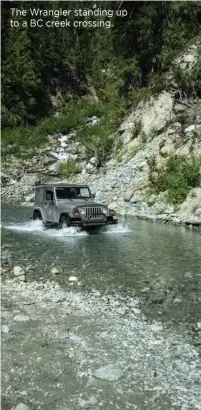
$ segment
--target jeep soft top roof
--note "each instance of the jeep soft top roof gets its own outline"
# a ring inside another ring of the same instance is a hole
[[[88,185],[86,184],[76,184],[70,183],[72,184],[68,183],[54,183],[50,184],[51,183],[47,184],[36,184],[38,185],[34,186],[34,189],[48,188],[61,187],[88,187]]]

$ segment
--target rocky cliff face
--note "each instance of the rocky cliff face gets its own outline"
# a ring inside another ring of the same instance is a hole
[[[97,170],[96,165],[96,157],[87,162],[84,149],[76,140],[74,132],[68,135],[56,135],[49,137],[50,145],[44,149],[39,150],[36,155],[31,158],[18,160],[13,157],[2,166],[3,173],[2,178],[3,185],[2,196],[4,200],[30,203],[33,199],[32,186],[39,181],[46,181],[58,177],[59,161],[72,159],[77,162],[79,173],[70,180],[76,182],[88,183],[96,194],[96,200],[108,203],[121,214],[170,221],[192,225],[201,225],[201,187],[193,188],[183,203],[176,207],[168,203],[164,191],[157,195],[152,193],[150,188],[148,160],[154,157],[159,168],[164,165],[168,157],[173,154],[179,156],[201,156],[201,101],[193,91],[190,95],[183,93],[173,81],[173,67],[167,75],[169,83],[169,90],[164,91],[146,101],[141,101],[136,108],[123,122],[116,133],[116,138],[122,148],[112,154],[111,158],[104,167]],[[191,71],[196,63],[201,40],[197,39],[175,62],[175,66],[183,70]],[[94,117],[89,120],[91,127],[98,122],[98,118]]]

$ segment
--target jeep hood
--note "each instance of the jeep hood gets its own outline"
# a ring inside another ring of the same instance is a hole
[[[106,205],[94,202],[90,199],[91,200],[85,200],[81,199],[79,200],[75,199],[77,200],[68,201],[62,200],[58,200],[57,204],[59,209],[62,210],[66,210],[64,209],[70,210],[68,209],[72,210],[76,207],[82,207],[86,206],[93,207],[99,206],[97,207],[105,206],[106,208]]]

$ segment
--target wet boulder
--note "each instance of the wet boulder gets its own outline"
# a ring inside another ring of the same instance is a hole
[[[19,266],[15,266],[13,270],[13,273],[16,278],[20,281],[22,282],[26,282],[26,278],[24,269],[23,268]]]
[[[24,271],[22,267],[20,266],[15,266],[13,270],[14,277],[15,275],[16,277],[24,275]]]

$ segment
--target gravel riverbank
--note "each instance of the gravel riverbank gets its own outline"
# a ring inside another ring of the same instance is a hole
[[[150,322],[141,312],[139,298],[123,298],[117,294],[102,295],[97,291],[85,294],[73,290],[65,291],[55,282],[40,283],[36,282],[26,283],[15,280],[4,280],[2,287],[2,367],[3,409],[8,410],[23,402],[30,409],[52,410],[81,409],[127,409],[168,410],[172,409],[193,410],[201,410],[201,373],[200,348],[193,345],[191,336],[184,331],[177,331],[159,320]]]

